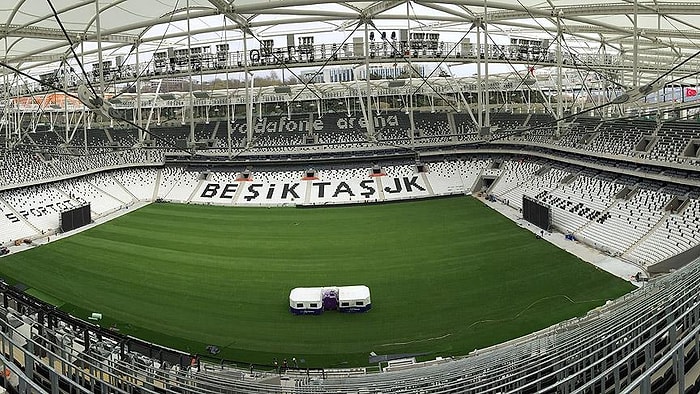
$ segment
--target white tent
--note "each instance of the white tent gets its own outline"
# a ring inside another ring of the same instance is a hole
[[[342,312],[363,312],[371,309],[371,301],[369,287],[362,285],[355,286],[349,286],[339,287],[339,310]]]
[[[291,290],[289,297],[289,302],[290,312],[297,314],[320,314],[323,310],[321,287],[315,287],[313,288],[295,288]]]
[[[290,312],[297,314],[319,314],[326,310],[332,310],[336,309],[342,312],[363,312],[371,309],[371,301],[369,287],[362,285],[355,285],[355,286],[295,288],[290,291],[289,302]]]

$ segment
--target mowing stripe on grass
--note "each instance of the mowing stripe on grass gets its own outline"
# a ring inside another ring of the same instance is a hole
[[[218,345],[221,357],[240,361],[270,364],[273,357],[305,359],[305,366],[367,365],[369,353],[428,353],[428,357],[460,354],[517,337],[581,314],[632,289],[631,285],[545,242],[471,197],[317,209],[271,208],[237,208],[156,203],[74,236],[2,259],[0,273],[42,291],[45,300],[54,299],[85,319],[88,312],[99,312],[123,333],[194,353],[206,353],[206,345]],[[372,291],[373,309],[365,314],[324,313],[320,316],[292,316],[288,310],[288,294],[293,287],[366,284]]]

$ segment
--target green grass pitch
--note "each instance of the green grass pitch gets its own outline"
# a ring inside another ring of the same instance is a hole
[[[83,319],[93,312],[103,313],[102,326],[116,325],[121,332],[193,353],[205,354],[207,344],[221,348],[220,358],[271,365],[273,357],[303,360],[306,367],[339,367],[367,365],[369,354],[427,353],[426,358],[463,354],[538,330],[587,311],[631,290],[632,286],[546,242],[469,196],[388,204],[310,209],[282,208],[239,208],[167,204],[153,204],[72,237],[1,259],[0,274],[10,282],[19,281],[31,287],[29,292]],[[325,313],[319,316],[293,316],[288,310],[288,294],[293,287],[365,284],[371,288],[373,309],[365,314]]]

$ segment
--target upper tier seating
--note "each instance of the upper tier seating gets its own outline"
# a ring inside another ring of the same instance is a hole
[[[21,151],[6,151],[2,159],[3,165],[0,171],[0,186],[5,186],[43,181],[69,175],[129,164],[146,163],[161,163],[165,160],[163,151],[145,150],[126,150],[105,153],[93,154],[86,156],[46,155]]]
[[[672,122],[666,122],[662,124],[657,133],[658,139],[648,152],[646,158],[659,161],[682,161],[681,155],[692,138],[700,138],[700,124],[685,122],[674,121]]]
[[[516,129],[523,129],[528,118],[530,114],[524,113],[520,113],[514,114],[503,112],[494,112],[489,114],[491,126],[495,126],[498,131],[506,131],[504,132],[512,131]]]
[[[431,143],[429,144],[450,142],[452,139],[450,127],[446,113],[422,113],[414,115],[414,121],[418,138],[415,140],[420,143]]]
[[[596,117],[590,117],[578,116],[570,123],[569,130],[562,133],[561,138],[555,142],[559,145],[567,147],[585,149],[586,142],[588,137],[596,132],[597,128],[601,125],[601,119]]]
[[[396,144],[402,144],[409,140],[409,134],[411,127],[409,116],[407,113],[399,111],[393,111],[380,114],[384,121],[379,122],[375,128],[375,132],[379,141],[384,141]]]
[[[656,122],[652,121],[635,120],[631,121],[627,120],[616,120],[605,122],[599,127],[597,136],[588,144],[587,149],[596,152],[602,152],[610,154],[623,155],[632,155],[637,144],[643,135],[651,135],[657,126]]]
[[[246,133],[246,120],[239,115],[230,123],[218,120],[194,125],[194,140],[197,150],[206,155],[222,155],[245,153],[288,152],[292,151],[325,153],[335,150],[351,150],[357,148],[383,149],[388,145],[415,145],[421,149],[426,145],[446,145],[483,140],[471,116],[465,112],[447,113],[388,111],[372,112],[375,134],[369,136],[362,113],[358,111],[349,113],[343,112],[293,114],[289,120],[283,113],[253,119],[255,132],[249,142]],[[513,143],[535,143],[560,149],[571,148],[593,155],[603,154],[627,158],[644,159],[654,162],[679,162],[685,164],[700,164],[697,149],[689,149],[690,156],[683,156],[691,140],[698,140],[700,129],[696,121],[669,121],[659,123],[655,120],[633,119],[601,119],[596,117],[576,116],[558,132],[552,114],[494,112],[490,114],[492,138]],[[68,144],[64,142],[64,132],[39,129],[25,134],[23,147],[42,150],[54,154],[34,157],[34,161],[45,161],[45,165],[34,166],[33,174],[44,172],[35,179],[51,178],[52,166],[59,161],[72,161],[63,156],[85,154],[84,135],[77,131]],[[114,128],[94,128],[87,131],[88,155],[111,154],[113,149],[132,148],[138,145],[138,133],[124,124]],[[191,125],[173,125],[171,120],[168,126],[150,125],[151,135],[145,135],[144,141],[167,152],[191,151],[196,148],[191,142]],[[649,138],[648,152],[644,149],[636,150],[643,138]],[[22,176],[15,174],[5,184],[17,183]],[[0,174],[0,182],[9,177],[5,174]],[[59,168],[59,175],[71,169]]]
[[[40,154],[20,151],[13,152],[4,152],[2,170],[0,173],[0,185],[10,185],[32,181],[52,178],[61,175],[60,171],[44,159],[44,156]]]
[[[88,129],[84,132],[87,134],[87,141],[88,151],[92,148],[102,148],[110,146],[110,140],[106,130],[104,129]],[[86,138],[81,128],[75,134],[69,143],[72,147],[84,150]]]
[[[108,135],[112,142],[112,145],[118,148],[126,148],[133,147],[138,141],[138,132],[134,129],[108,129],[106,131]],[[147,136],[146,139],[150,139],[153,137]]]
[[[453,117],[455,125],[455,131],[457,135],[457,141],[475,141],[479,139],[479,133],[476,125],[472,119],[468,114],[464,113],[454,113]]]

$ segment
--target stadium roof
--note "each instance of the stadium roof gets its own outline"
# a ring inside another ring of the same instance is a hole
[[[62,28],[66,30],[77,52],[89,56],[96,53],[98,39],[102,41],[103,54],[127,52],[135,42],[156,47],[165,42],[169,45],[186,45],[189,31],[194,33],[188,40],[241,39],[243,29],[259,37],[283,36],[289,33],[336,33],[348,35],[362,20],[371,19],[378,29],[407,28],[458,34],[468,31],[475,21],[485,17],[490,32],[507,36],[526,36],[555,37],[559,25],[570,45],[596,47],[615,53],[630,54],[638,44],[638,61],[664,69],[685,59],[700,49],[700,32],[697,25],[700,3],[696,1],[570,0],[565,1],[549,0],[483,1],[472,0],[388,1],[267,0],[162,0],[154,1],[132,0],[7,0],[0,7],[0,20],[6,20],[1,29],[3,61],[24,68],[55,62],[72,54]]]

